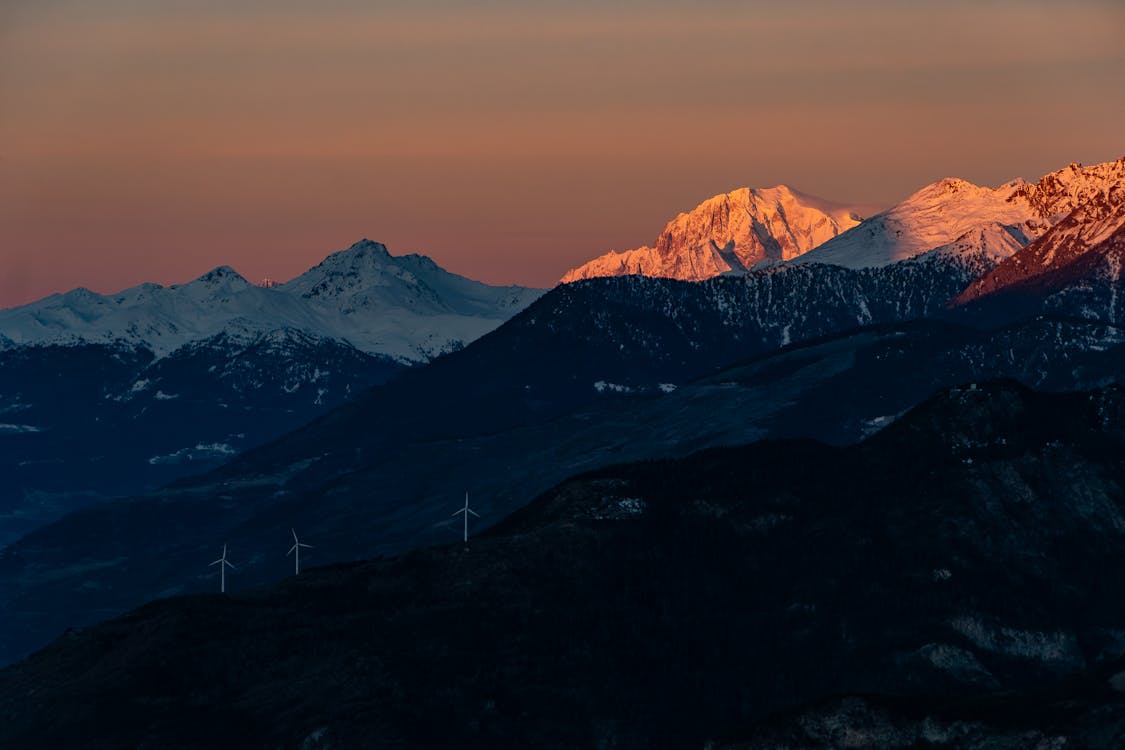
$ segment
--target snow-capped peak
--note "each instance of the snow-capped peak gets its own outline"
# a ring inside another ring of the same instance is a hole
[[[1029,242],[1040,236],[1078,205],[1125,188],[1125,159],[1089,167],[1074,164],[1045,176],[1033,184],[1018,178],[994,188],[979,186],[962,179],[946,178],[926,186],[895,206],[873,217],[799,258],[800,263],[820,262],[856,268],[877,266],[909,258],[954,243],[967,234],[984,227],[1000,225],[1013,237]]]
[[[191,283],[206,284],[204,285],[215,286],[222,284],[230,284],[249,285],[248,281],[236,271],[228,265],[221,265],[202,275]]]
[[[634,274],[692,280],[700,280],[728,273],[741,273],[762,262],[777,262],[796,257],[860,222],[859,212],[853,207],[835,203],[804,194],[783,184],[770,188],[743,188],[709,198],[690,212],[682,213],[668,223],[653,247],[644,247],[623,252],[610,252],[566,273],[561,281],[565,283],[585,278]]]
[[[214,300],[236,294],[254,286],[231,267],[226,265],[221,265],[204,274],[192,281],[181,285],[175,285],[170,288],[180,290],[183,295],[200,300]]]
[[[538,297],[542,291],[518,287],[494,287],[451,274],[423,255],[392,256],[384,245],[365,239],[327,257],[323,262],[288,283],[271,288],[256,287],[229,266],[220,266],[190,282],[169,287],[145,283],[105,297],[82,288],[0,312],[0,334],[8,346],[86,342],[120,342],[143,346],[161,357],[188,343],[225,333],[246,337],[283,327],[345,342],[367,353],[388,355],[404,361],[421,361],[482,336]]]
[[[798,263],[820,262],[856,268],[877,266],[913,257],[934,249],[952,244],[979,228],[991,225],[1014,228],[1022,235],[1036,235],[1035,228],[1026,225],[1032,217],[1026,202],[1010,200],[1025,184],[1021,181],[1013,181],[996,188],[983,187],[959,178],[945,178],[924,187],[903,201],[800,257]]]
[[[376,262],[389,259],[392,257],[386,246],[382,243],[363,238],[353,244],[347,249],[330,254],[319,266],[335,266],[344,265],[353,266],[357,264]]]

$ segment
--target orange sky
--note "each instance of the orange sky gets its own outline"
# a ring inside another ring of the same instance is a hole
[[[423,251],[451,270],[486,281],[549,285],[569,268],[605,251],[651,243],[667,219],[717,192],[784,183],[833,200],[889,205],[928,182],[950,175],[992,185],[1017,176],[1032,178],[1072,161],[1097,162],[1124,156],[1125,7],[1115,0],[1061,3],[1020,0],[913,2],[608,2],[535,0],[478,2],[239,0],[7,0],[0,11],[0,307],[81,285],[108,293],[144,280],[179,283],[226,262],[251,279],[287,279],[362,236],[384,241],[394,253]]]

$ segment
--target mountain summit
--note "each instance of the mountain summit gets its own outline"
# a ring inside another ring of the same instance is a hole
[[[728,273],[744,272],[761,262],[779,262],[795,258],[858,224],[862,219],[854,208],[806,195],[783,185],[762,189],[744,188],[709,198],[689,213],[682,213],[666,225],[654,246],[621,252],[610,252],[566,273],[560,282],[567,283],[586,278],[635,274],[697,281]]]

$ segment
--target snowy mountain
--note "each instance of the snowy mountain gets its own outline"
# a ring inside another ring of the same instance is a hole
[[[744,272],[762,262],[779,262],[797,257],[859,223],[860,217],[854,208],[822,200],[781,185],[765,189],[744,188],[710,198],[688,213],[682,213],[666,225],[655,246],[620,252],[610,252],[566,273],[560,281],[566,283],[587,278],[634,274],[697,281],[728,273]]]
[[[560,281],[567,283],[586,278],[634,274],[697,281],[725,274],[742,274],[760,265],[822,263],[859,269],[880,266],[932,252],[941,257],[964,256],[972,262],[984,262],[984,271],[1039,237],[1078,206],[1125,188],[1125,159],[1086,167],[1075,163],[1031,183],[1019,178],[994,188],[979,186],[961,179],[947,178],[926,186],[892,208],[863,220],[855,209],[807,196],[784,186],[760,190],[744,189],[712,198],[670,222],[654,246],[621,252],[610,252],[566,273]]]
[[[909,258],[955,242],[961,245],[961,251],[973,254],[984,252],[998,259],[1008,256],[1042,235],[1075,208],[1125,188],[1125,163],[1124,159],[1086,167],[1076,163],[1047,175],[1032,183],[1017,179],[995,188],[982,187],[960,179],[947,178],[923,188],[899,204],[869,219],[801,256],[798,263],[825,263],[854,268],[878,266]]]
[[[169,286],[147,283],[108,296],[80,288],[23,306],[0,311],[0,335],[6,346],[85,343],[124,344],[143,347],[163,357],[188,343],[225,333],[246,338],[285,328],[348,344],[368,354],[387,356],[404,363],[418,363],[461,346],[491,330],[539,296],[542,291],[520,287],[494,287],[451,274],[421,255],[392,256],[382,244],[364,239],[287,283],[270,289],[253,285],[228,266],[219,267],[189,283]]]
[[[1125,183],[1120,183],[1084,202],[1056,223],[1047,233],[1000,264],[995,269],[972,284],[951,303],[956,307],[990,299],[999,300],[1017,295],[1044,301],[1049,308],[1066,310],[1074,314],[1116,322],[1125,318],[1125,305],[1118,305],[1117,295],[1122,285],[1121,270],[1125,254]]]
[[[949,178],[926,186],[899,204],[865,221],[860,225],[823,244],[800,258],[799,263],[825,263],[853,268],[874,267],[913,257],[930,250],[972,237],[974,232],[985,226],[1000,227],[1011,235],[1017,249],[1027,243],[1039,230],[1039,224],[1028,225],[1032,213],[1025,202],[1010,200],[1025,183],[1015,181],[996,188],[981,187],[960,179]],[[998,245],[999,250],[1009,249],[1011,244]]]

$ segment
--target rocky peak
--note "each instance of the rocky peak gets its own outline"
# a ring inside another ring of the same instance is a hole
[[[1047,174],[1034,183],[1026,183],[1015,190],[1009,200],[1026,202],[1038,217],[1054,223],[1079,206],[1092,202],[1107,205],[1120,204],[1125,198],[1125,156],[1115,161],[1088,166],[1075,162],[1060,170]]]
[[[364,238],[354,243],[347,249],[330,254],[315,268],[355,268],[380,264],[391,259],[391,255],[384,244]]]
[[[316,266],[283,286],[286,290],[300,293],[303,298],[330,298],[356,292],[371,285],[381,285],[380,279],[387,274],[399,275],[395,257],[390,254],[385,245],[363,238],[346,249],[331,254]]]
[[[249,282],[229,265],[221,265],[196,278],[193,283],[202,284],[208,286],[216,286],[224,284],[230,284],[249,285]]]

